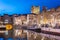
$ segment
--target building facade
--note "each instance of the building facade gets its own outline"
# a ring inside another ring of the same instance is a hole
[[[32,6],[31,11],[31,13],[38,14],[40,13],[40,6]]]

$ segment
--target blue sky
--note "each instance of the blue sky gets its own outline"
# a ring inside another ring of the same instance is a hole
[[[40,10],[42,10],[42,6],[46,6],[48,8],[46,9],[55,8],[58,6],[60,6],[60,0],[0,0],[0,15],[3,15],[4,13],[11,14],[17,13],[18,14],[25,14],[30,13],[31,9],[32,4],[33,5],[38,6],[40,6]]]

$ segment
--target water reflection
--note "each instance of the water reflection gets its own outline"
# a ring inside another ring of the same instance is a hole
[[[28,31],[27,35],[28,35],[27,39],[28,37],[28,40],[58,40],[52,37],[54,36],[49,35],[51,36],[47,35],[49,34],[38,33],[30,31]]]
[[[22,39],[25,40],[57,40],[60,39],[60,37],[59,36],[49,35],[49,34],[37,33],[33,31],[27,30],[20,30],[16,32],[15,33],[15,38],[20,38],[20,40]],[[15,29],[15,31],[16,31],[16,30]],[[56,39],[56,38],[57,38],[58,39]]]

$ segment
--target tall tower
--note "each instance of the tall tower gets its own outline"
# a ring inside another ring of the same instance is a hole
[[[40,13],[40,6],[32,6],[31,11],[31,13],[38,14]]]
[[[43,12],[46,12],[47,10],[47,9],[44,5],[42,8]]]

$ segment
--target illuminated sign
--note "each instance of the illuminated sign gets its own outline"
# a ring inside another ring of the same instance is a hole
[[[6,26],[6,30],[11,30],[12,29],[12,25],[11,24],[7,24]]]

